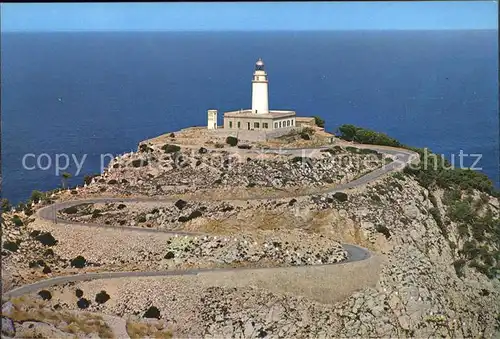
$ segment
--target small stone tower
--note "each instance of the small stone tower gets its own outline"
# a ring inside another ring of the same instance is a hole
[[[268,81],[267,74],[264,69],[264,64],[261,58],[259,58],[255,66],[255,70],[253,75],[252,86],[252,113],[261,114],[269,114],[268,93]]]
[[[208,118],[207,129],[217,129],[217,110],[208,110]]]

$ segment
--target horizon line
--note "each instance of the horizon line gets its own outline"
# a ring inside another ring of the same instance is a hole
[[[416,28],[381,28],[337,29],[275,29],[269,30],[257,29],[253,30],[233,29],[196,30],[184,29],[171,29],[173,30],[165,29],[158,30],[144,29],[127,30],[111,29],[102,29],[60,30],[1,30],[1,34],[8,33],[98,33],[102,32],[125,33],[130,33],[134,32],[141,33],[210,33],[254,33],[277,32],[340,32],[371,31],[379,32],[382,31],[498,31],[498,27],[496,28]]]

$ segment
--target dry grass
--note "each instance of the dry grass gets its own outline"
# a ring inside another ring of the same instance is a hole
[[[169,339],[174,337],[171,331],[164,328],[162,324],[158,323],[148,322],[140,322],[128,320],[126,326],[127,332],[131,339],[147,338],[164,339]]]
[[[86,312],[58,312],[48,309],[45,301],[40,300],[27,296],[21,296],[10,300],[14,307],[10,317],[13,321],[19,322],[32,321],[47,323],[64,332],[74,334],[83,333],[88,334],[93,333],[97,333],[100,338],[114,338],[113,333],[101,316]]]

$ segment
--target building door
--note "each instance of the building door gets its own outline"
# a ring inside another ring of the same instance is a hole
[[[248,130],[250,130],[250,122],[248,122],[247,125]]]

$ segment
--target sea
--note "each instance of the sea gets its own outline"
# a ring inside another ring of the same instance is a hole
[[[217,109],[222,124],[222,112],[251,107],[251,80],[256,59],[263,58],[269,78],[269,101],[271,109],[295,110],[298,116],[321,116],[326,122],[326,130],[334,132],[341,124],[352,124],[386,133],[407,145],[425,147],[458,163],[458,155],[463,152],[463,167],[470,167],[480,157],[474,167],[488,175],[498,188],[499,184],[498,30],[476,30],[472,31],[359,31],[283,32],[107,32],[1,33],[1,136],[2,196],[14,203],[26,200],[33,190],[49,190],[60,186],[63,170],[71,174],[69,185],[82,184],[84,175],[99,173],[111,156],[134,150],[142,140],[190,126],[206,125],[208,109]]]

